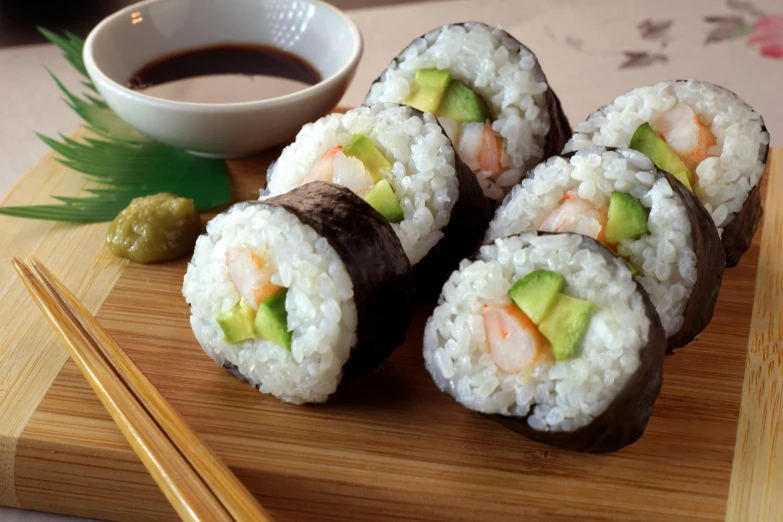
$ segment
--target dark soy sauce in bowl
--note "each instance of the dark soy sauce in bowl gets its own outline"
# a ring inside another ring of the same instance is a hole
[[[176,101],[196,103],[238,103],[273,98],[302,90],[321,81],[320,73],[310,64],[300,57],[275,47],[258,44],[247,44],[226,43],[191,49],[162,57],[146,65],[133,75],[127,83],[127,87],[155,97]]]

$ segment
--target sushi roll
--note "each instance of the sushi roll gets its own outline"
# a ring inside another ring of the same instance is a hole
[[[642,435],[661,387],[665,334],[652,303],[623,260],[589,237],[567,233],[549,234],[534,231],[499,239],[482,247],[473,259],[464,261],[444,286],[439,303],[424,328],[424,364],[438,387],[468,409],[485,414],[536,441],[579,451],[612,452],[636,441]]]
[[[658,167],[673,174],[696,194],[712,217],[722,239],[728,267],[736,266],[742,255],[749,247],[761,218],[760,183],[766,166],[770,138],[761,116],[732,92],[711,83],[693,80],[665,81],[631,90],[589,116],[587,120],[576,127],[574,135],[565,147],[565,152],[598,146],[630,147],[649,155]]]
[[[239,203],[207,223],[207,233],[199,238],[184,280],[183,293],[190,306],[192,331],[207,354],[263,392],[292,403],[323,402],[334,392],[343,377],[349,379],[378,366],[405,338],[412,314],[413,288],[410,265],[398,239],[385,219],[350,190],[334,184],[315,182],[263,202]]]
[[[536,167],[507,197],[491,222],[487,235],[489,241],[531,229],[552,232],[572,232],[584,234],[602,243],[626,260],[649,295],[664,327],[670,351],[688,344],[710,323],[721,284],[725,259],[717,231],[709,215],[694,195],[671,174],[659,171],[648,157],[631,149],[596,147],[550,159]]]
[[[505,31],[481,23],[469,22],[442,26],[413,41],[391,63],[369,90],[364,104],[383,102],[404,103],[436,115],[452,140],[461,158],[477,176],[486,197],[498,202],[521,178],[526,170],[554,154],[559,154],[571,134],[570,125],[533,52]]]
[[[434,303],[442,285],[461,259],[474,253],[480,243],[489,220],[489,212],[476,179],[459,158],[435,117],[410,107],[393,104],[378,104],[327,116],[303,127],[292,144],[286,147],[267,173],[268,184],[261,194],[261,198],[278,195],[315,180],[337,183],[350,189],[379,211],[390,224],[413,266],[417,295],[420,300]]]

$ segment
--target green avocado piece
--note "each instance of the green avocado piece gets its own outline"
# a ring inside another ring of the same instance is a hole
[[[282,288],[261,303],[256,313],[254,325],[254,329],[257,336],[268,340],[290,351],[291,345],[292,334],[287,327],[287,315],[285,304],[287,288]]]
[[[433,68],[417,70],[409,95],[404,101],[405,104],[411,106],[424,112],[435,114],[451,82],[451,73],[447,70],[440,70]]]
[[[240,300],[234,307],[227,311],[222,313],[217,316],[217,322],[223,331],[225,340],[232,344],[241,342],[248,339],[253,339],[257,338],[253,326],[255,316],[255,312],[244,300]]]
[[[388,180],[384,179],[374,185],[365,196],[365,201],[375,209],[391,223],[398,223],[404,220],[404,213],[394,192]]]
[[[466,85],[459,81],[455,80],[450,83],[441,103],[437,110],[437,117],[453,119],[462,122],[483,122],[488,119],[489,113],[487,105],[483,98]]]
[[[644,123],[637,128],[632,137],[629,148],[636,150],[648,156],[658,168],[670,173],[686,186],[689,190],[693,190],[690,182],[692,174],[688,168],[675,152],[669,146],[654,130],[648,123]]]
[[[560,293],[550,312],[539,325],[539,331],[552,343],[552,350],[556,360],[566,360],[576,358],[579,354],[579,344],[589,324],[593,306],[590,302],[572,297]]]
[[[536,270],[515,282],[508,292],[509,296],[519,309],[523,311],[534,324],[539,325],[555,303],[559,295],[565,287],[566,283],[565,278],[559,273],[546,270]]]
[[[381,170],[391,171],[392,166],[383,154],[372,142],[369,138],[362,134],[353,135],[353,141],[347,146],[342,149],[343,154],[347,156],[353,157],[361,161],[375,183],[378,182],[384,178],[379,174]]]
[[[644,235],[649,234],[647,223],[647,215],[645,210],[640,201],[628,194],[617,192],[611,192],[608,214],[607,223],[605,231],[606,240],[610,243],[615,244],[619,243],[621,239],[637,239]]]

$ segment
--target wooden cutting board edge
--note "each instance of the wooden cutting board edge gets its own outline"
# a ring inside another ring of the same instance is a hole
[[[780,492],[783,478],[783,433],[781,426],[783,407],[780,396],[783,391],[783,259],[783,215],[780,202],[783,195],[783,149],[776,148],[771,151],[764,211],[764,224],[757,270],[753,309],[743,385],[743,392],[739,417],[726,515],[726,521],[775,521],[783,518],[783,497]]]
[[[771,154],[765,210],[765,222],[760,253],[741,407],[726,516],[727,520],[775,520],[783,511],[783,498],[779,498],[771,484],[783,482],[783,454],[777,451],[782,436],[780,430],[783,351],[777,344],[781,336],[783,266],[778,259],[782,241],[779,230],[783,230],[783,217],[775,204],[783,193],[783,173],[772,175],[783,166],[783,149],[772,149]],[[16,442],[66,360],[67,355],[18,280],[4,264],[0,266],[0,317],[9,317],[11,326],[0,343],[0,493],[0,505],[21,507],[16,494],[14,467]],[[15,255],[37,255],[58,274],[63,274],[65,281],[95,314],[121,274],[126,262],[113,257],[103,249],[104,224],[76,226],[0,217],[0,252],[6,260]],[[37,204],[50,202],[49,194],[78,195],[87,184],[75,173],[59,165],[49,153],[16,185],[2,204]],[[46,242],[55,234],[57,241]]]
[[[112,255],[104,248],[105,224],[75,225],[0,216],[0,316],[5,324],[0,342],[0,505],[21,507],[16,493],[15,476],[16,445],[27,424],[68,358],[66,351],[16,275],[10,261],[13,256],[37,256],[62,279],[92,313],[96,313],[120,276],[127,262]],[[52,152],[42,158],[16,185],[1,203],[5,206],[53,203],[49,195],[72,196],[89,195],[82,190],[89,185],[79,174],[59,164]],[[73,135],[78,138],[86,133],[83,128]]]

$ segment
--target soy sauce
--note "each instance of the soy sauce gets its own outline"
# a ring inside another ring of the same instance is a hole
[[[243,44],[225,43],[206,47],[196,48],[162,57],[146,65],[133,75],[126,85],[130,88],[143,91],[149,95],[173,100],[200,103],[232,103],[252,101],[280,96],[301,90],[322,80],[318,71],[301,57],[274,47],[257,44]]]

